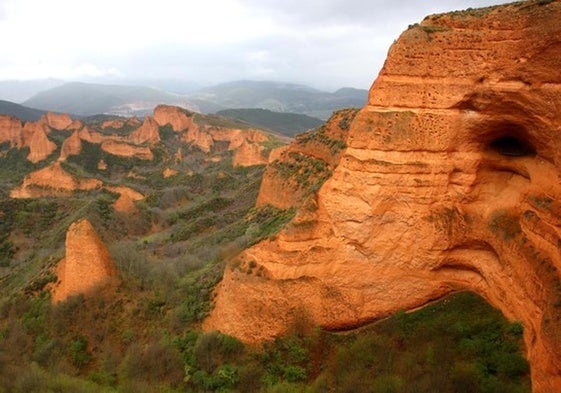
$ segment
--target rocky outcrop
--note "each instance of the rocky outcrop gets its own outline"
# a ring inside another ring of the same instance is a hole
[[[126,123],[126,119],[114,119],[110,120],[106,120],[100,124],[100,128],[104,130],[109,128],[116,129],[120,129],[124,127]]]
[[[70,156],[75,155],[79,155],[81,151],[82,145],[80,137],[78,131],[74,131],[63,143],[61,147],[61,152],[59,160],[63,161]]]
[[[97,189],[102,186],[102,181],[95,179],[80,179],[70,174],[63,169],[60,162],[56,162],[48,166],[37,171],[31,173],[25,177],[21,186],[11,191],[10,196],[13,198],[35,198],[45,196],[61,196],[70,195],[72,192],[80,190],[84,191]]]
[[[30,152],[26,158],[33,163],[39,162],[45,159],[58,148],[56,144],[48,139],[46,126],[39,122],[35,123],[29,122],[24,125],[23,131],[24,141],[24,145],[30,149]]]
[[[181,108],[175,106],[163,105],[158,105],[154,110],[153,115],[154,119],[159,126],[171,125],[172,129],[177,132],[186,130],[192,126],[193,122],[193,118],[191,113]]]
[[[264,154],[264,148],[261,144],[257,143],[252,143],[246,140],[235,150],[232,161],[234,166],[247,166],[262,165],[268,163],[268,158]]]
[[[66,250],[64,259],[58,263],[57,276],[58,280],[52,291],[52,302],[60,302],[65,300],[70,296],[81,294],[88,294],[105,286],[118,283],[117,273],[112,259],[105,245],[91,224],[86,218],[70,225],[67,232],[65,246]]]
[[[135,146],[128,143],[112,140],[107,140],[101,144],[101,149],[106,152],[113,155],[128,158],[137,158],[143,160],[152,160],[154,157],[152,152],[149,147],[143,146]]]
[[[193,123],[186,132],[183,133],[182,138],[183,141],[197,147],[201,150],[206,153],[210,152],[213,145],[214,145],[214,141],[211,135],[206,132],[205,130],[200,128],[197,124]]]
[[[134,131],[129,135],[128,140],[134,144],[139,145],[146,143],[152,145],[157,143],[160,141],[159,128],[158,124],[150,116],[146,116],[143,123],[139,128]]]
[[[315,193],[338,165],[347,139],[349,127],[359,110],[353,109],[344,109],[334,113],[324,126],[300,135],[288,146],[283,146],[271,152],[268,165],[265,172],[256,204],[261,207],[268,204],[283,209],[300,206]]]
[[[90,143],[97,144],[101,144],[104,140],[108,139],[106,136],[92,129],[88,126],[87,125],[80,129],[79,132],[79,138]]]
[[[144,195],[128,187],[106,187],[107,191],[113,192],[119,194],[119,198],[115,202],[113,205],[115,211],[125,214],[132,214],[138,211],[138,210],[134,203],[136,201],[144,199]]]
[[[370,90],[369,101],[352,122],[339,165],[318,192],[316,205],[300,210],[294,222],[272,241],[265,241],[245,251],[225,273],[216,293],[216,306],[204,325],[206,329],[217,329],[250,342],[266,340],[283,333],[300,317],[329,329],[352,328],[403,309],[412,309],[451,292],[468,289],[480,294],[510,319],[523,322],[525,344],[531,368],[533,392],[561,392],[561,275],[561,253],[561,145],[559,121],[561,117],[561,24],[561,1],[526,1],[500,7],[427,17],[420,25],[411,26],[392,47],[382,71]]]
[[[73,121],[68,114],[60,114],[49,112],[43,116],[40,121],[47,125],[51,128],[59,130],[64,130],[69,128],[73,123]]]
[[[12,116],[6,115],[0,115],[0,144],[5,143],[9,143],[10,148],[21,148],[23,145],[23,136],[22,134],[23,128],[22,124],[20,120]]]
[[[168,178],[177,175],[179,172],[177,170],[170,168],[166,168],[162,173],[163,178]]]

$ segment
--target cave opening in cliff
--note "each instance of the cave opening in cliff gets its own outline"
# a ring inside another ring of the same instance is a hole
[[[535,149],[528,143],[524,141],[519,138],[512,136],[504,136],[499,138],[492,141],[489,145],[490,149],[504,156],[514,157],[518,157],[529,156],[535,155]]]
[[[524,127],[520,125],[507,123],[495,128],[493,133],[495,136],[488,145],[489,149],[503,156],[512,157],[517,157],[532,156],[536,154],[536,151],[533,145],[529,142],[527,137],[528,133]]]

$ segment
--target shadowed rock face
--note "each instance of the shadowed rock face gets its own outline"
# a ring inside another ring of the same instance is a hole
[[[285,332],[301,316],[328,329],[353,328],[402,309],[412,309],[451,292],[468,289],[478,293],[503,312],[508,319],[521,321],[525,328],[524,336],[535,392],[561,391],[561,253],[561,24],[561,1],[531,1],[488,9],[433,16],[404,32],[390,51],[384,67],[371,89],[369,101],[352,123],[341,163],[318,193],[316,211],[300,212],[291,226],[272,241],[263,242],[245,251],[236,265],[227,270],[217,292],[216,307],[204,325],[252,342],[269,339]],[[250,274],[243,266],[256,265]]]

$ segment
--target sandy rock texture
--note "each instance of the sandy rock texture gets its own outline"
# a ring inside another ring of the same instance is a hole
[[[51,128],[59,130],[63,130],[70,129],[73,122],[72,118],[67,114],[61,114],[50,112],[46,113],[39,121],[47,125]]]
[[[24,178],[22,185],[14,189],[10,193],[10,197],[15,198],[34,198],[50,196],[66,196],[70,195],[75,191],[82,191],[100,189],[103,184],[101,180],[90,178],[79,178],[70,174],[63,169],[60,162],[57,162],[31,173]]]
[[[304,206],[293,223],[272,241],[267,240],[245,251],[226,271],[216,293],[216,306],[204,325],[206,329],[217,329],[250,342],[264,341],[287,331],[296,319],[303,318],[328,329],[352,328],[403,309],[412,309],[457,290],[471,290],[480,294],[510,319],[523,322],[526,349],[531,368],[533,390],[540,393],[561,391],[561,254],[561,30],[561,1],[527,1],[504,6],[427,17],[421,24],[410,27],[390,49],[386,63],[370,91],[369,102],[352,121],[339,164],[317,194],[316,206]]]
[[[52,302],[64,301],[70,296],[80,294],[87,294],[104,286],[118,283],[117,272],[112,259],[105,245],[91,224],[86,218],[70,225],[67,231],[65,244],[66,250],[65,256],[59,263],[57,269],[57,283],[52,290]]]

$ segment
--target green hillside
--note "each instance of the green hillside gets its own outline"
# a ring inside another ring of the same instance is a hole
[[[522,325],[510,322],[478,296],[462,292],[411,314],[402,313],[359,329],[343,332],[330,332],[311,326],[302,318],[287,335],[260,346],[245,345],[233,337],[201,330],[201,323],[212,308],[212,294],[230,258],[254,243],[274,236],[295,214],[294,210],[280,210],[269,206],[254,208],[265,166],[233,167],[227,145],[215,144],[209,154],[181,141],[180,135],[167,126],[159,128],[161,140],[154,148],[154,161],[118,157],[105,153],[98,145],[83,141],[82,152],[62,164],[65,170],[78,177],[94,177],[109,185],[130,187],[147,197],[135,203],[137,214],[118,214],[112,206],[118,195],[103,189],[77,192],[69,196],[22,199],[10,199],[9,190],[20,183],[25,175],[56,160],[63,140],[69,135],[63,131],[52,131],[49,136],[59,147],[47,160],[34,165],[25,159],[28,150],[10,150],[6,143],[0,146],[0,392],[136,392],[354,392],[530,392],[528,364],[522,356]],[[54,267],[64,254],[65,232],[71,222],[88,217],[108,247],[123,281],[114,291],[93,296],[74,296],[59,304],[50,304],[49,284],[57,280]],[[198,115],[198,121],[216,124],[217,118]],[[165,177],[162,172],[168,167],[178,171],[175,176]],[[100,159],[107,164],[107,169],[99,169]],[[96,131],[98,122],[89,124]],[[266,144],[279,143],[271,138]]]
[[[323,124],[322,120],[305,115],[293,113],[274,112],[266,109],[249,108],[247,109],[233,109],[221,110],[216,114],[239,120],[275,131],[288,136],[292,137],[298,134],[317,127]]]
[[[225,109],[254,108],[266,109],[277,112],[287,112],[303,114],[313,117],[326,120],[334,110],[349,107],[363,107],[367,98],[367,90],[348,88],[344,88],[332,93],[318,90],[302,85],[286,83],[263,81],[235,81],[205,88],[189,95],[190,99],[197,103],[202,110],[205,106],[205,102],[214,106]]]
[[[30,108],[22,105],[7,101],[0,100],[0,114],[14,116],[18,118],[23,121],[37,121],[44,114],[46,114],[46,111]]]

